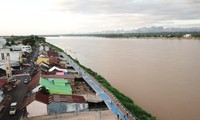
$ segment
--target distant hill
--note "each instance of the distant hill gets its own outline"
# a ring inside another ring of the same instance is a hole
[[[151,26],[153,27],[143,27],[138,29],[128,30],[110,30],[98,32],[94,32],[93,34],[102,34],[117,33],[153,33],[168,32],[200,32],[200,27],[183,28],[177,28],[173,27],[169,28],[165,28],[161,26],[159,27]]]

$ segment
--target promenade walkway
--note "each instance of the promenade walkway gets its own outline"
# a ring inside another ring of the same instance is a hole
[[[93,77],[88,74],[78,65],[72,60],[71,59],[71,58],[66,55],[67,54],[62,53],[63,57],[65,57],[72,67],[77,71],[81,73],[83,78],[95,91],[101,98],[112,112],[120,119],[123,120],[135,120],[135,117],[134,117],[129,114],[127,114],[127,112],[116,99],[113,95],[112,95],[95,80],[94,79]]]

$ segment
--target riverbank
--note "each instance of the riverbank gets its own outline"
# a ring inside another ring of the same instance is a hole
[[[130,98],[126,96],[122,93],[110,85],[110,84],[107,80],[97,73],[90,69],[80,64],[79,61],[78,61],[74,59],[70,56],[68,55],[71,59],[84,69],[86,72],[96,79],[97,82],[101,84],[104,88],[111,92],[129,112],[130,113],[138,119],[141,120],[153,120],[157,119],[150,114],[145,111],[134,103]],[[62,49],[54,45],[49,43],[51,47],[55,48],[57,51],[64,52]]]

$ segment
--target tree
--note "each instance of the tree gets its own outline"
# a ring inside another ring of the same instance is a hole
[[[5,45],[7,46],[11,46],[11,44],[7,41]]]
[[[23,46],[24,45],[27,45],[34,46],[36,41],[33,39],[26,39],[22,41]]]
[[[11,40],[11,45],[15,45],[15,41],[13,40]]]
[[[39,92],[43,94],[48,95],[50,94],[49,90],[45,88],[47,87],[43,86],[39,88]]]

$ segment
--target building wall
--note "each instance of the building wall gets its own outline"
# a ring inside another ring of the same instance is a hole
[[[3,92],[0,87],[0,102],[3,100],[4,96]]]
[[[40,44],[39,51],[45,50],[43,49],[45,48],[41,45]]]
[[[49,64],[49,59],[47,58],[38,58],[36,63],[39,64],[42,62],[44,62],[48,64]]]
[[[29,45],[12,45],[10,48],[15,51],[16,49],[16,51],[29,52],[29,54],[32,50],[31,46]]]
[[[74,112],[83,111],[88,109],[88,103],[71,103],[57,102],[54,102],[50,103],[47,107],[48,112],[49,116],[51,114],[57,114],[61,113]]]
[[[47,115],[47,105],[43,103],[39,102],[35,100],[36,101],[34,101],[27,106],[28,117],[33,117],[38,116]]]
[[[0,38],[0,49],[3,48],[3,47],[6,43],[6,39],[2,38]]]
[[[0,49],[0,62],[4,62],[3,63],[5,62],[5,58],[7,55],[8,53],[10,57],[11,64],[16,64],[17,61],[19,64],[20,59],[20,55],[21,55],[20,51],[10,51],[10,49]]]

